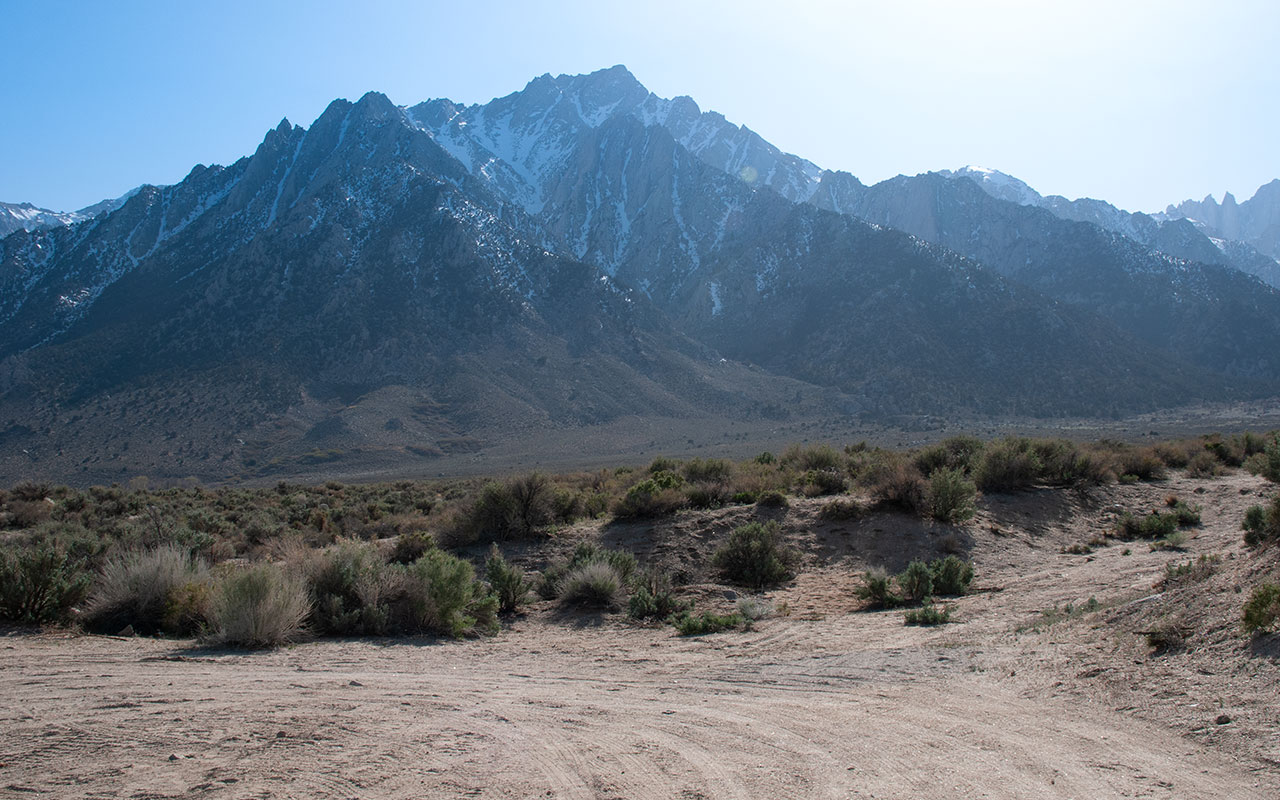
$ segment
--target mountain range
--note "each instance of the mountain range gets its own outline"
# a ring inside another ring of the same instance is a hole
[[[893,179],[871,186],[789,154],[687,98],[659,99],[620,66],[583,76],[541,76],[511,95],[468,107],[442,99],[400,107],[379,93],[334,102],[307,129],[282,121],[252,154],[228,166],[198,166],[174,186],[143,186],[123,198],[62,217],[15,205],[31,221],[0,241],[0,470],[14,478],[36,475],[85,483],[141,474],[235,480],[326,472],[427,472],[468,459],[531,457],[554,440],[583,463],[740,425],[742,430],[822,420],[883,421],[922,413],[952,417],[1109,416],[1185,404],[1274,395],[1280,383],[1280,298],[1274,254],[1276,193],[1266,188],[1244,205],[1184,204],[1157,216],[1129,214],[1099,201],[1045,198],[1010,176],[976,168]]]

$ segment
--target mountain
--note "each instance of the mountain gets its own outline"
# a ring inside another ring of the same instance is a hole
[[[30,203],[19,204],[0,202],[0,239],[19,230],[33,231],[49,229],[74,224],[117,209],[139,189],[136,189],[120,198],[108,199],[74,212],[58,212],[36,207]]]
[[[0,238],[19,230],[40,230],[72,224],[86,217],[74,212],[57,212],[36,207],[28,202],[19,204],[0,202]]]
[[[1025,206],[1043,208],[1061,219],[1094,224],[1160,252],[1184,260],[1229,266],[1260,278],[1271,286],[1280,288],[1280,262],[1237,237],[1227,237],[1179,214],[1165,213],[1153,215],[1127,212],[1107,202],[1090,198],[1071,200],[1058,195],[1042,196],[1023,181],[999,171],[981,167],[968,166],[956,171],[943,170],[937,173],[949,178],[972,180],[991,196]]]
[[[1164,214],[1171,218],[1187,218],[1202,226],[1211,236],[1245,243],[1274,259],[1280,259],[1280,179],[1276,179],[1259,188],[1253,197],[1243,203],[1238,203],[1229,191],[1225,194],[1221,205],[1210,195],[1199,202],[1188,200],[1176,205],[1169,205]]]
[[[1272,392],[1280,381],[1280,294],[1231,269],[1177,260],[1096,225],[1063,221],[1044,209],[996,199],[972,181],[934,175],[864,186],[851,175],[822,170],[683,98],[658,99],[620,66],[585,76],[538,77],[520,92],[466,108],[442,99],[400,108],[378,93],[335,102],[307,129],[282,121],[252,154],[228,166],[197,166],[178,185],[142,187],[118,206],[84,221],[0,238],[0,473],[93,481],[140,473],[222,480],[310,474],[392,474],[551,457],[585,460],[756,430],[912,415],[1105,415]]]

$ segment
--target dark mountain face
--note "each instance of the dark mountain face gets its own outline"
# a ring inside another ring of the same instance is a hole
[[[523,92],[466,109],[440,99],[402,110],[378,94],[333,103],[308,130],[282,122],[253,154],[228,167],[197,167],[180,185],[142,188],[117,209],[77,225],[0,239],[0,439],[9,445],[0,470],[100,480],[134,472],[219,478],[295,473],[337,460],[355,470],[421,468],[439,456],[545,445],[547,431],[627,430],[645,443],[645,429],[863,414],[943,413],[1107,415],[1257,391],[1245,378],[1273,382],[1279,375],[1276,294],[1229,270],[1170,260],[1113,233],[956,187],[961,181],[906,179],[867,188],[847,174],[825,172],[682,98],[663,101],[617,67],[588,76],[537,78]]]
[[[895,227],[965,255],[1053,299],[1099,315],[1152,346],[1210,370],[1241,378],[1274,382],[1280,375],[1280,361],[1275,344],[1280,343],[1280,293],[1241,272],[1224,266],[1177,260],[1095,225],[1064,220],[1043,209],[1019,205],[992,196],[971,182],[929,173],[911,178],[901,177],[870,187],[844,211],[878,224]]]

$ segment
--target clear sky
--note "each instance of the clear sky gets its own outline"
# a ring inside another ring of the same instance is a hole
[[[4,72],[0,80],[0,199],[69,211],[146,183],[176,183],[197,163],[228,163],[251,152],[281,117],[308,126],[334,98],[379,90],[401,105],[441,96],[472,104],[510,93],[542,73],[581,73],[621,63],[660,96],[685,95],[823,167],[848,170],[869,184],[892,176],[976,164],[1015,174],[1045,194],[1100,197],[1130,210],[1161,210],[1167,203],[1231,191],[1242,201],[1280,173],[1280,1],[1272,0],[1069,0],[706,1],[516,0],[413,2],[133,1],[0,0]]]

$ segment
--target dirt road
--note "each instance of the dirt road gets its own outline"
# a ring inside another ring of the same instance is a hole
[[[267,654],[208,651],[169,641],[15,633],[0,639],[0,797],[668,798],[1274,798],[1280,795],[1275,708],[1276,660],[1264,658],[1230,687],[1190,680],[1195,664],[1152,659],[1132,634],[1109,634],[1173,556],[1112,543],[1087,556],[1062,554],[1059,543],[1098,521],[1087,508],[1035,532],[1012,530],[975,546],[980,592],[957,602],[958,624],[932,629],[904,627],[900,612],[858,613],[798,614],[761,621],[753,631],[683,639],[667,628],[637,628],[618,620],[567,619],[541,608],[493,639],[458,642],[423,640],[314,642]],[[1205,493],[1206,520],[1190,547],[1215,553],[1237,547],[1241,478]],[[854,583],[849,569],[809,572],[778,597],[795,609],[821,607],[822,595],[847,598]],[[1092,595],[1101,610],[1050,625],[1042,611]],[[1174,685],[1182,696],[1161,706],[1133,700],[1158,696]],[[983,513],[1013,520],[1032,499]],[[1228,705],[1232,722],[1214,722]]]

